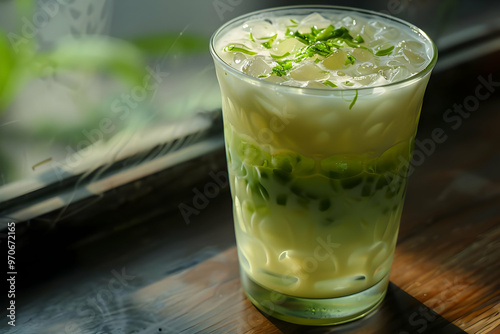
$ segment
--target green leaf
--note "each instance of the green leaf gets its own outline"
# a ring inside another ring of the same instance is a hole
[[[364,43],[364,40],[360,34],[358,34],[353,40],[354,42],[359,43]]]
[[[195,35],[174,33],[166,33],[157,35],[138,37],[128,41],[140,50],[148,55],[163,55],[167,56],[172,55],[186,55],[197,54],[206,52],[207,46],[209,42],[208,38],[199,35]]]
[[[348,54],[345,62],[345,65],[349,65],[350,64],[354,65],[355,61],[355,59],[352,55]]]
[[[348,29],[344,27],[340,27],[332,32],[332,34],[331,38],[340,38],[348,40],[353,40],[353,38],[350,34]]]
[[[391,54],[395,47],[393,46],[390,47],[386,49],[380,50],[375,53],[376,56],[383,56]]]
[[[13,82],[16,65],[16,59],[14,53],[6,36],[4,32],[0,30],[0,114],[13,97],[14,92],[14,87],[15,83]]]
[[[288,37],[292,37],[294,36],[294,32],[291,30],[290,29],[288,26],[287,29],[285,33],[285,36]]]
[[[268,41],[260,44],[265,48],[268,49],[271,49],[272,48],[272,44],[274,40],[270,40]]]

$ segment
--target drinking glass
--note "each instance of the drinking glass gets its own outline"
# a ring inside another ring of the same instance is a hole
[[[234,222],[242,285],[245,293],[255,306],[271,316],[293,323],[311,325],[326,325],[342,323],[365,316],[380,304],[386,293],[405,195],[409,168],[425,89],[437,57],[436,47],[423,31],[400,19],[361,9],[332,6],[293,6],[269,9],[241,16],[223,25],[212,37],[210,46],[221,91],[226,151],[234,213]],[[425,68],[408,78],[375,87],[323,89],[316,87],[302,87],[288,86],[250,76],[226,63],[219,41],[228,31],[251,20],[294,16],[303,17],[316,12],[325,17],[361,17],[372,22],[379,21],[408,31],[427,47],[431,59]]]

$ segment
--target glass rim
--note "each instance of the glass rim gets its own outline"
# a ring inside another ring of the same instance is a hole
[[[225,23],[216,30],[210,38],[209,47],[210,52],[215,61],[221,64],[228,70],[234,74],[241,75],[248,80],[258,84],[267,85],[271,87],[279,87],[283,89],[300,90],[305,90],[325,92],[359,91],[403,85],[419,79],[431,72],[437,62],[438,54],[438,50],[436,45],[433,41],[423,30],[407,21],[390,15],[370,10],[359,8],[346,6],[326,5],[292,5],[286,6],[274,7],[250,12],[234,18]],[[432,50],[432,57],[425,68],[405,79],[380,85],[370,86],[355,88],[347,88],[341,87],[331,88],[307,87],[293,86],[262,80],[236,69],[228,64],[220,57],[215,48],[215,40],[227,27],[260,14],[268,13],[278,11],[292,10],[296,9],[315,9],[332,10],[357,12],[383,18],[403,25],[430,43]]]

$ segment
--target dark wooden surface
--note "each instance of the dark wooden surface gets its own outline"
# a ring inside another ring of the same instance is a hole
[[[443,119],[443,114],[456,103],[461,104],[469,96],[474,96],[479,74],[486,77],[493,72],[476,64],[466,85],[463,72],[437,75],[430,85],[418,137],[424,143],[438,127],[448,136],[444,143],[436,143],[411,175],[392,272],[388,295],[377,311],[364,319],[340,326],[322,327],[296,326],[269,318],[258,312],[244,296],[240,287],[229,192],[225,188],[187,223],[176,209],[171,211],[173,198],[161,190],[145,191],[138,186],[138,193],[107,209],[93,210],[91,205],[52,227],[50,215],[18,225],[24,241],[18,251],[19,269],[16,299],[16,327],[9,327],[5,318],[0,322],[0,333],[46,334],[61,333],[127,333],[396,333],[500,333],[500,87],[455,128]],[[94,227],[102,225],[102,233],[93,233],[78,239],[85,221]],[[189,204],[195,193],[188,188],[182,201]],[[500,82],[498,64],[492,80]],[[40,223],[47,223],[50,229],[35,229]],[[207,179],[194,188],[201,189],[211,179]],[[213,163],[216,172],[221,165]]]

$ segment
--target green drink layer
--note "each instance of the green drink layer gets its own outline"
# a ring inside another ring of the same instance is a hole
[[[235,226],[241,267],[251,279],[264,287],[287,295],[311,298],[331,298],[349,295],[372,287],[389,273],[395,246],[406,186],[407,166],[412,154],[412,139],[401,142],[378,155],[366,154],[333,155],[326,158],[312,158],[290,151],[267,152],[252,139],[235,131],[231,125],[226,123],[225,128],[226,145],[230,179],[234,203]]]

